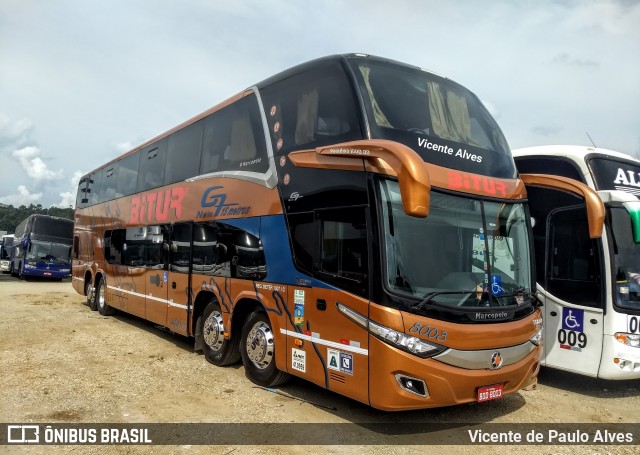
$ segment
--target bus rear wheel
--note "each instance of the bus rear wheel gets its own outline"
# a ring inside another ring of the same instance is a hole
[[[100,279],[97,287],[95,299],[94,300],[98,311],[101,315],[105,316],[109,316],[115,314],[115,309],[106,303],[106,284],[104,279]]]
[[[240,359],[239,345],[236,340],[225,339],[225,329],[220,305],[216,302],[212,300],[206,307],[203,314],[200,318],[200,332],[202,335],[202,347],[206,360],[217,366],[223,366],[235,363]]]
[[[279,385],[287,381],[291,377],[288,373],[278,370],[276,366],[275,355],[275,340],[268,316],[262,309],[252,312],[243,326],[240,344],[242,358],[246,376],[253,382],[261,386],[268,387]]]
[[[89,308],[93,311],[97,311],[97,288],[93,289],[91,281],[87,281],[85,285],[85,289],[86,301]]]

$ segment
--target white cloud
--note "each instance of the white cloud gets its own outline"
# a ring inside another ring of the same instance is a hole
[[[0,202],[6,204],[12,205],[16,207],[23,205],[28,206],[32,204],[36,204],[40,202],[42,198],[43,194],[42,192],[36,193],[31,193],[27,187],[23,185],[19,185],[17,189],[19,193],[6,196],[0,197]]]
[[[61,201],[58,203],[53,205],[57,207],[64,208],[75,207],[76,197],[76,193],[68,192],[63,192],[65,193],[60,193]]]
[[[33,121],[25,118],[14,121],[10,119],[10,117],[3,113],[0,113],[0,151],[14,150],[19,147],[22,147],[30,141],[34,127]]]
[[[18,158],[22,167],[29,177],[37,182],[58,180],[62,178],[63,170],[53,171],[49,169],[47,165],[40,156],[41,152],[39,148],[31,146],[28,146],[15,151],[11,154],[15,157]]]
[[[75,171],[73,175],[69,180],[70,184],[70,191],[64,192],[59,193],[61,200],[56,204],[54,206],[62,208],[75,207],[76,200],[77,188],[79,182],[81,178],[84,174],[82,171]]]

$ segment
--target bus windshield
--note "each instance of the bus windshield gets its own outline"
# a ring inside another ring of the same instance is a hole
[[[372,139],[386,139],[399,142],[415,150],[424,160],[444,167],[501,178],[515,178],[516,170],[509,147],[499,127],[477,97],[470,91],[450,80],[416,68],[376,60],[354,59],[350,61],[360,84],[360,90],[366,109]]]
[[[613,240],[614,273],[616,278],[616,302],[618,306],[636,310],[640,309],[640,244],[634,242],[631,219],[629,214],[625,208],[619,207],[611,207],[610,210],[611,227]]]
[[[30,246],[29,250],[26,255],[26,259],[36,259],[53,260],[61,262],[69,262],[70,258],[71,245],[59,243],[32,240]]]
[[[399,186],[396,181],[382,180],[380,184],[386,264],[386,285],[390,291],[429,303],[453,306],[491,307],[501,305],[513,305],[522,303],[525,294],[531,295],[531,276],[528,233],[523,205],[492,202],[432,192],[429,217],[423,218],[407,216],[402,209]]]

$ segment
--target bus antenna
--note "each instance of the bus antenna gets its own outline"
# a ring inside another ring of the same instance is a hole
[[[589,135],[587,131],[586,134],[593,145],[594,148],[598,148],[597,147],[595,143],[592,139],[590,135]]]

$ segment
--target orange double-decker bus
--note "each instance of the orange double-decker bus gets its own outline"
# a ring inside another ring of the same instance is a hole
[[[351,398],[385,410],[415,409],[500,398],[534,382],[539,368],[542,322],[533,273],[531,228],[526,205],[526,190],[500,129],[477,97],[459,84],[416,67],[366,55],[355,54],[328,57],[308,62],[265,80],[82,177],[78,190],[73,251],[73,286],[104,316],[119,310],[144,318],[194,340],[196,350],[202,350],[208,361],[220,366],[242,361],[248,378],[256,384],[274,387],[294,375]],[[530,185],[560,186],[565,191],[590,192],[584,185],[554,176],[529,176]],[[602,227],[597,204],[591,204],[589,217],[594,237]]]

